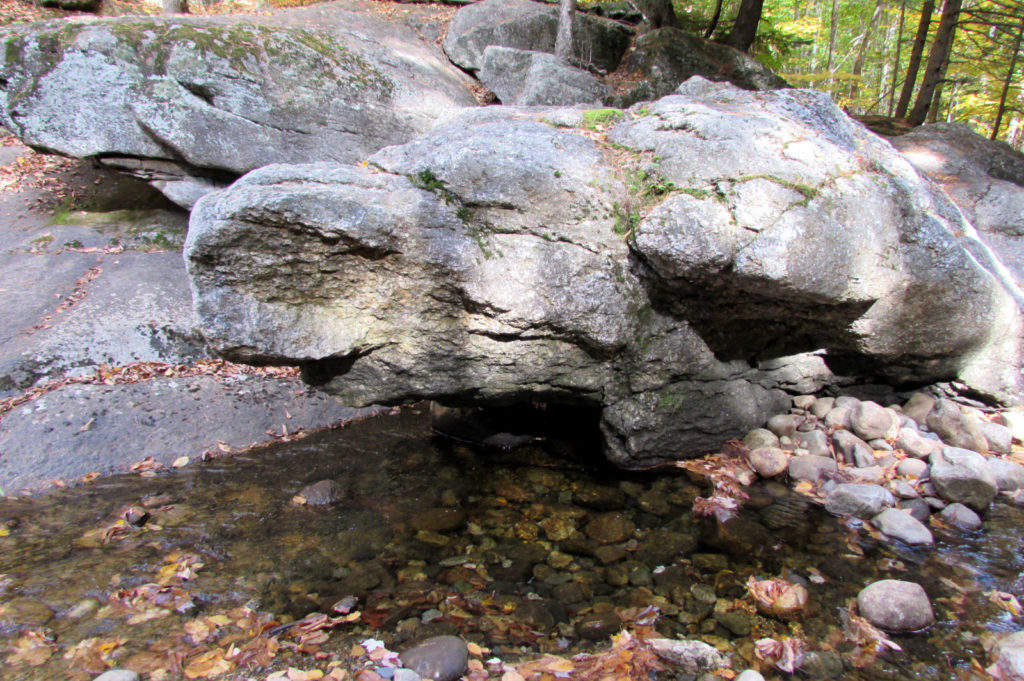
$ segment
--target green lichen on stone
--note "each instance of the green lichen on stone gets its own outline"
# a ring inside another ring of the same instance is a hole
[[[42,62],[42,69],[36,69],[38,76],[46,73],[61,61],[76,39],[85,31],[107,31],[117,39],[114,47],[100,40],[90,50],[111,51],[114,58],[137,64],[146,76],[166,76],[188,61],[190,53],[195,54],[203,67],[215,68],[214,60],[225,60],[232,69],[265,81],[268,74],[284,75],[287,81],[289,74],[313,87],[327,89],[341,86],[357,90],[371,89],[382,96],[390,96],[395,84],[372,65],[329,35],[300,28],[276,27],[242,23],[223,25],[193,22],[130,19],[101,22],[68,22],[49,30],[36,30],[30,39],[36,44],[32,57]],[[6,60],[20,62],[24,59],[27,45],[25,36],[14,35],[8,38],[5,50]]]
[[[766,174],[757,174],[740,177],[736,181],[736,183],[741,183],[753,180],[760,179],[766,180],[775,183],[800,194],[804,197],[800,204],[805,205],[819,195],[820,189],[804,183],[796,182],[772,175]]]

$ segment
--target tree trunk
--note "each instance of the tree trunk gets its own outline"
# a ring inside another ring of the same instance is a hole
[[[835,68],[835,50],[838,31],[839,7],[839,0],[832,0],[830,19],[830,26],[828,50],[827,68],[829,72],[833,72]]]
[[[859,95],[859,84],[867,56],[868,49],[872,39],[878,27],[884,7],[883,6],[884,0],[877,0],[875,8],[871,17],[867,28],[862,36],[862,40],[853,66],[853,74],[854,78],[851,82],[849,93],[849,98],[854,101]]]
[[[715,9],[712,18],[708,27],[705,31],[703,35],[705,39],[710,39],[713,33],[717,27],[721,16],[721,12],[723,4],[723,0],[717,0]]]
[[[671,0],[637,0],[637,4],[644,18],[649,30],[665,27],[678,27],[679,23],[674,11]]]
[[[1022,18],[1016,36],[1010,63],[1006,76],[1004,79],[996,117],[991,135],[992,141],[997,140],[1005,110],[1008,94],[1013,78],[1016,67],[1024,33],[1024,18]]]
[[[574,21],[577,4],[577,0],[560,0],[559,7],[559,18],[555,46],[555,56],[567,62],[571,62],[573,57],[574,27]]]
[[[187,14],[189,11],[188,4],[188,0],[162,0],[162,14]]]
[[[895,59],[892,68],[892,79],[889,94],[888,108],[887,109],[888,116],[892,117],[894,112],[895,99],[895,95],[900,68],[900,64],[902,49],[903,34],[905,22],[906,6],[906,0],[901,0],[900,11],[900,16],[897,30]]]
[[[730,33],[725,40],[724,43],[742,52],[748,52],[756,37],[757,28],[761,18],[764,0],[741,0],[735,23]]]
[[[921,11],[921,15],[916,36],[912,48],[905,80],[895,112],[895,118],[904,118],[910,103],[921,62],[934,8],[934,0],[924,0]]]
[[[906,120],[913,125],[919,125],[924,122],[931,107],[936,88],[943,79],[949,60],[955,35],[956,23],[960,13],[963,0],[945,0],[936,34],[929,53],[929,58],[925,68],[921,87],[913,108]]]

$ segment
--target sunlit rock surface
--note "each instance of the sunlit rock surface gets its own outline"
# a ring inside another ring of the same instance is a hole
[[[251,172],[230,188],[202,199],[193,213],[186,252],[197,314],[209,342],[223,355],[244,361],[301,363],[307,379],[353,404],[394,403],[427,398],[455,405],[548,401],[599,406],[607,454],[620,465],[635,466],[697,454],[762,422],[785,406],[791,393],[808,393],[846,377],[906,383],[956,380],[993,399],[1014,399],[1018,388],[1020,314],[1012,296],[957,240],[965,225],[957,208],[890,146],[847,118],[825,95],[791,89],[756,93],[692,78],[675,95],[623,112],[501,107],[464,110],[408,144],[385,148],[363,165],[275,165]]]

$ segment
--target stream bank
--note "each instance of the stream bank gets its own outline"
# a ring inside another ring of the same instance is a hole
[[[435,635],[456,634],[483,650],[469,678],[501,678],[508,670],[551,655],[571,661],[576,653],[602,654],[618,630],[705,641],[731,658],[734,670],[760,665],[767,679],[789,678],[757,658],[754,642],[767,638],[805,641],[807,646],[796,678],[851,679],[986,678],[974,671],[996,638],[1020,625],[996,594],[1020,592],[1024,561],[1016,547],[1023,510],[1001,502],[990,508],[981,531],[965,532],[935,526],[935,547],[921,548],[887,541],[858,522],[834,518],[777,482],[747,487],[750,502],[729,524],[693,517],[692,502],[708,490],[680,469],[664,469],[655,474],[628,474],[608,468],[595,449],[547,439],[505,453],[434,438],[424,407],[354,423],[342,430],[149,477],[114,476],[40,497],[0,501],[3,589],[2,632],[10,651],[6,662],[18,679],[89,679],[110,666],[134,669],[147,678],[262,678],[286,669],[387,673],[387,665],[364,646],[369,639],[396,651]],[[932,601],[937,622],[924,633],[889,636],[903,651],[879,650],[843,620],[852,599],[869,583],[888,578],[920,582]],[[804,585],[810,595],[808,608],[796,621],[760,614],[747,592],[749,578],[779,577]],[[334,480],[336,502],[317,506],[299,495],[311,483]],[[656,678],[693,679],[698,675],[674,667]],[[310,612],[332,613],[332,626],[311,624]],[[278,626],[304,618],[308,630]]]

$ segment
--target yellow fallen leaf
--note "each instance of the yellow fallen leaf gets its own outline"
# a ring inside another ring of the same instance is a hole
[[[472,655],[477,656],[481,656],[491,651],[487,649],[483,648],[477,644],[472,642],[468,642],[467,645],[468,652]]]
[[[175,459],[172,463],[172,468],[180,468],[188,465],[190,460],[188,456],[182,456]]]
[[[203,678],[209,678],[229,672],[234,668],[233,664],[224,658],[224,651],[221,647],[202,654],[192,659],[184,669],[185,676],[190,679]]]

